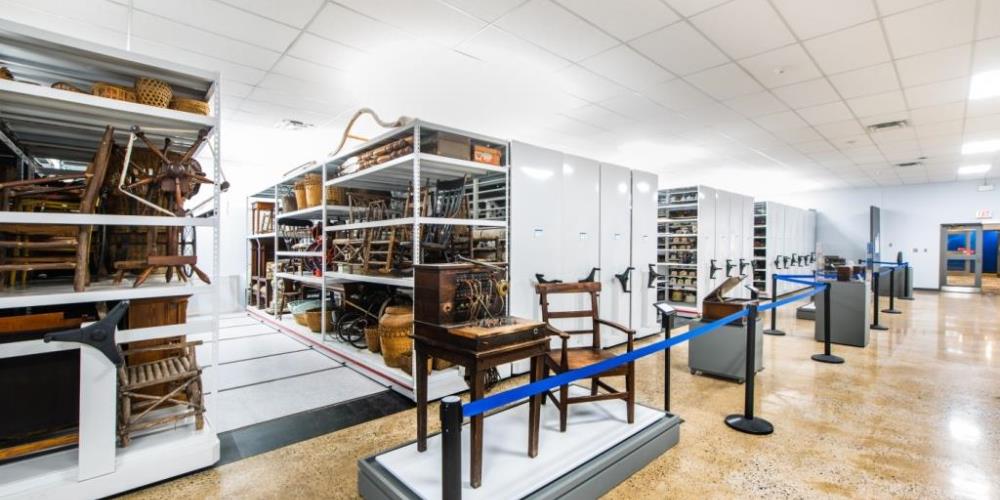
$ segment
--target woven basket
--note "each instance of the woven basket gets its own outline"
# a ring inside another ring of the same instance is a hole
[[[165,82],[149,78],[140,77],[135,80],[135,86],[138,103],[163,108],[167,108],[171,102],[172,96],[172,91],[169,85]]]
[[[318,333],[322,331],[321,326],[321,320],[322,312],[318,309],[310,310],[305,312],[307,324],[310,330],[315,333]],[[331,311],[328,310],[325,316],[326,320],[327,331],[331,330],[332,318]]]
[[[412,339],[411,339],[413,320],[412,310],[405,308],[405,312],[389,311],[388,307],[386,312],[381,318],[379,324],[379,333],[381,352],[386,364],[391,367],[401,368],[404,363],[402,357],[409,354],[412,350]]]
[[[405,353],[401,358],[401,366],[397,367],[402,370],[407,374],[412,376],[412,353]],[[433,368],[433,363],[431,359],[428,359],[426,371],[429,375]]]
[[[131,89],[117,85],[103,82],[97,82],[92,85],[91,92],[93,95],[110,99],[129,102],[137,102],[136,93]]]
[[[432,364],[433,370],[444,370],[453,367],[455,363],[438,358],[433,358],[433,362]]]
[[[0,66],[0,79],[9,80],[13,81],[14,79],[12,74],[7,67],[3,66]]]
[[[304,209],[310,207],[307,203],[306,196],[305,183],[302,181],[297,181],[294,185],[293,190],[295,195],[296,203],[298,209]]]
[[[292,316],[296,323],[302,326],[309,326],[307,321],[305,312],[300,313],[293,313]]]
[[[347,194],[347,190],[344,188],[329,186],[327,189],[327,200],[328,204],[333,205],[348,205]]]
[[[380,332],[378,326],[372,327],[364,327],[364,333],[368,350],[374,353],[378,353],[381,351],[380,344]]]
[[[209,115],[210,111],[209,105],[207,102],[195,99],[175,97],[170,102],[169,107],[174,110],[203,115]]]
[[[318,174],[307,174],[304,181],[305,197],[306,197],[307,207],[319,206],[322,202],[322,176]]]
[[[51,85],[52,88],[67,91],[79,93],[84,93],[83,90],[73,85],[66,82],[56,82]]]

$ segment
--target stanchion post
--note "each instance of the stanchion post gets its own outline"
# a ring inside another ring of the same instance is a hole
[[[831,338],[831,303],[832,285],[826,282],[823,294],[823,300],[824,310],[823,314],[824,326],[824,353],[820,354],[815,354],[811,357],[814,361],[826,363],[837,364],[844,363],[844,359],[838,356],[832,355]]]
[[[890,270],[889,303],[889,308],[882,311],[883,312],[891,314],[901,314],[901,311],[895,309],[894,305],[895,291],[895,278],[894,278],[896,270],[899,266],[895,266]]]
[[[758,435],[765,435],[773,433],[773,425],[766,420],[754,415],[754,382],[756,370],[755,362],[756,352],[756,327],[758,312],[758,302],[751,302],[748,307],[748,314],[746,318],[746,345],[745,392],[744,410],[743,414],[733,414],[726,417],[724,422],[730,427],[743,433]]]
[[[879,320],[880,306],[879,286],[880,272],[873,267],[872,273],[873,283],[873,322],[870,326],[870,330],[876,330],[883,331],[888,330],[888,327],[880,324]]]
[[[664,407],[664,411],[670,413],[670,352],[671,350],[668,346],[664,351]],[[674,322],[674,314],[663,314],[663,319],[662,320],[665,333],[665,340],[670,340]]]
[[[462,495],[461,478],[461,449],[462,407],[460,398],[456,396],[447,396],[441,399],[440,408],[440,414],[442,429],[442,499],[447,500],[460,500]]]
[[[904,275],[903,294],[898,298],[902,300],[915,300],[910,291],[911,268],[908,263],[902,263]]]
[[[770,328],[763,331],[764,334],[779,336],[787,335],[784,331],[777,329],[776,322],[778,310],[777,308],[773,308],[770,313]],[[773,273],[771,279],[771,302],[773,303],[778,300],[778,292],[777,287],[778,277],[777,273]]]

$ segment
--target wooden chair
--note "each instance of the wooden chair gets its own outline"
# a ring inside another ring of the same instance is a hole
[[[170,356],[152,361],[133,364],[126,362],[119,369],[118,385],[119,413],[117,434],[121,447],[128,446],[132,433],[163,425],[194,416],[196,429],[201,430],[204,424],[204,406],[201,381],[202,370],[197,363],[195,347],[202,341],[183,341],[150,347],[124,349],[121,353],[124,358],[144,353],[174,353]],[[174,412],[167,415],[152,417],[153,410],[174,405],[185,407],[184,411]],[[146,394],[141,390],[164,384],[169,388],[164,395]]]
[[[561,348],[557,351],[550,351],[544,360],[544,376],[548,376],[549,370],[558,374],[590,365],[616,356],[601,348],[600,329],[602,325],[619,330],[627,334],[627,352],[633,352],[635,331],[618,324],[599,317],[599,296],[601,289],[601,282],[579,282],[577,283],[540,283],[536,285],[542,312],[542,320],[546,322],[550,331],[559,336],[561,340]],[[626,400],[627,407],[627,419],[630,424],[634,422],[635,393],[634,362],[629,363],[591,378],[591,395],[570,397],[568,391],[568,385],[560,386],[558,399],[551,392],[547,394],[560,410],[560,431],[566,431],[568,408],[570,404],[583,403],[614,399]],[[549,307],[549,294],[589,294],[590,309],[562,311],[551,311]],[[591,318],[591,329],[563,331],[552,325],[552,320],[569,318]],[[592,336],[591,346],[569,348],[568,342],[572,335],[588,335]],[[626,391],[620,391],[603,382],[601,377],[625,376]],[[605,394],[599,394],[600,389],[606,390]]]
[[[0,233],[13,236],[14,240],[0,239],[0,250],[11,249],[16,254],[10,258],[0,252],[0,271],[23,272],[49,270],[74,270],[74,291],[83,291],[89,282],[89,253],[93,226],[87,225],[74,226],[18,224],[0,226]],[[92,214],[96,211],[107,171],[113,140],[114,128],[107,126],[93,159],[84,173],[53,176],[0,183],[0,209],[7,210],[12,203],[15,209],[38,205],[28,200],[50,200],[55,195],[61,200],[68,196],[77,212],[83,214]],[[75,252],[75,258],[60,256],[27,254],[37,250],[52,252]]]

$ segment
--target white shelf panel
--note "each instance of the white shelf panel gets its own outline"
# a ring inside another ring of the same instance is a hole
[[[673,263],[668,263],[664,263],[664,264],[671,267],[693,268],[697,268],[697,264],[693,264]]]
[[[47,224],[70,225],[108,225],[131,226],[156,226],[160,227],[175,226],[192,226],[205,227],[214,226],[217,218],[153,216],[66,213],[50,212],[18,212],[0,211],[0,224]]]
[[[328,271],[325,274],[325,276],[334,280],[355,281],[412,288],[414,284],[413,277],[400,277],[388,275],[367,275]]]
[[[323,216],[322,212],[323,208],[321,204],[316,206],[277,215],[277,220],[287,219],[313,221],[320,220]],[[350,207],[338,205],[327,205],[327,216],[345,214],[349,213]]]
[[[82,303],[145,298],[166,297],[195,294],[210,293],[213,285],[207,285],[200,282],[196,284],[174,281],[167,283],[160,277],[153,277],[139,287],[134,288],[130,279],[116,285],[110,280],[92,283],[84,292],[75,292],[71,282],[60,280],[56,283],[49,283],[42,281],[32,283],[26,288],[0,290],[0,309],[9,308],[38,306],[56,304]]]
[[[508,168],[424,153],[412,153],[384,163],[352,173],[336,177],[327,181],[325,185],[352,188],[404,190],[413,180],[413,167],[415,158],[420,160],[420,182],[456,179],[466,174],[477,176],[492,174],[506,174]]]
[[[313,252],[291,251],[276,251],[277,256],[282,257],[322,257],[324,253],[320,252]]]
[[[280,279],[287,279],[296,281],[315,287],[323,287],[323,278],[307,275],[301,275],[289,273],[277,273],[276,277]]]
[[[274,232],[269,232],[271,233],[254,234],[246,236],[249,239],[267,239],[276,237]]]
[[[416,218],[410,217],[400,218],[390,219],[348,224],[333,225],[325,228],[326,231],[345,231],[380,227],[384,227],[402,225],[411,225],[416,221],[417,223],[431,225],[448,225],[507,228],[507,221],[500,221],[485,219],[422,217]]]

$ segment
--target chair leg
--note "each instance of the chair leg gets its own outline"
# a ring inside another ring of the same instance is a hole
[[[634,362],[630,362],[627,367],[626,378],[627,406],[627,419],[629,424],[634,423],[635,417],[635,381]]]
[[[131,401],[129,397],[123,393],[120,397],[119,401],[120,407],[120,421],[118,427],[119,444],[122,448],[129,446],[129,421],[131,417]]]
[[[203,398],[200,386],[200,379],[189,384],[187,391],[188,400],[195,411],[195,426],[197,430],[201,430],[204,425],[204,418],[203,414],[204,410]]]
[[[155,266],[147,266],[136,279],[134,283],[133,287],[138,287],[146,281],[155,268]]]
[[[560,432],[565,432],[567,428],[568,406],[568,385],[562,385],[560,388],[559,408],[560,414]]]
[[[550,369],[547,363],[546,364],[543,359],[542,376],[543,380],[550,376]],[[546,406],[548,398],[546,393],[542,396],[547,396],[542,398],[541,404]]]
[[[594,376],[591,380],[591,395],[597,395],[598,393],[598,378]]]

